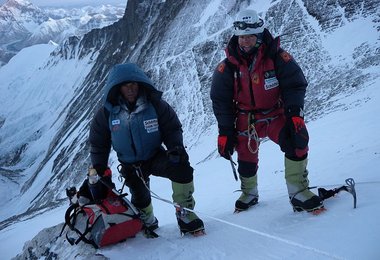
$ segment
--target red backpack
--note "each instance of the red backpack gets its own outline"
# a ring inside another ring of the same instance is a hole
[[[96,248],[98,248],[117,243],[123,241],[128,238],[133,237],[142,230],[143,225],[139,215],[133,207],[126,198],[114,194],[110,196],[98,203],[94,203],[94,202],[82,205],[81,206],[77,203],[70,206],[65,213],[65,223],[70,229],[66,234],[66,238],[71,245],[77,244],[81,241],[92,245]],[[61,235],[65,227],[64,225]]]

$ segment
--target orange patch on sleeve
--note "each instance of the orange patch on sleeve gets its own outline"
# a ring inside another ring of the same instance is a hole
[[[217,68],[218,72],[223,73],[226,65],[223,61],[222,63],[219,64]]]
[[[280,55],[284,61],[285,62],[289,62],[292,58],[292,57],[288,52],[284,51],[280,53]]]
[[[260,80],[259,75],[256,73],[254,73],[252,77],[252,82],[256,84],[259,84]]]

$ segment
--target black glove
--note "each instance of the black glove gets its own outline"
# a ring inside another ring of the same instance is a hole
[[[303,117],[303,112],[302,108],[298,107],[291,107],[285,110],[286,120],[285,125],[280,134],[280,142],[281,150],[287,154],[293,156],[298,156],[297,150],[304,150],[308,148],[309,137],[308,133]]]
[[[219,135],[218,138],[218,151],[221,156],[228,160],[230,160],[231,155],[234,153],[234,149],[236,144],[236,136],[232,135]]]
[[[99,175],[99,177],[107,176],[111,176],[112,178],[112,173],[111,169],[107,166],[103,165],[97,165],[99,164],[92,166],[91,169],[95,169],[97,174]]]
[[[184,147],[182,146],[176,146],[170,149],[166,152],[168,157],[169,161],[174,164],[178,164],[187,162],[189,159],[189,157]]]
[[[96,165],[91,168],[94,169],[95,169],[97,174],[99,177],[101,181],[105,186],[110,186],[108,187],[113,188],[115,187],[113,182],[112,181],[112,171],[108,166],[104,166]],[[91,172],[91,169],[90,170]]]
[[[308,145],[309,137],[307,129],[303,118],[295,116],[291,117],[291,118],[287,119],[286,125],[290,131],[290,134],[294,148],[301,149],[305,149]]]

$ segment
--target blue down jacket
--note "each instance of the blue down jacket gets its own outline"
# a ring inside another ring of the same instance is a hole
[[[107,167],[111,146],[116,151],[118,158],[121,163],[133,163],[149,160],[161,148],[162,142],[169,149],[178,146],[183,146],[182,126],[175,112],[170,105],[161,99],[162,93],[155,88],[152,82],[146,75],[137,65],[130,63],[116,65],[109,73],[104,91],[104,104],[97,112],[91,124],[89,137],[91,161],[93,166],[102,167]],[[138,99],[134,108],[130,110],[121,97],[119,93],[120,85],[126,82],[137,82],[140,86]]]

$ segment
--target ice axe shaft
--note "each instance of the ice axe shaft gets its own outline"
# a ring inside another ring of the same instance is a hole
[[[235,180],[238,181],[238,178],[235,166],[237,164],[233,161],[232,156],[233,155],[229,154],[229,158],[231,166],[234,176]]]

